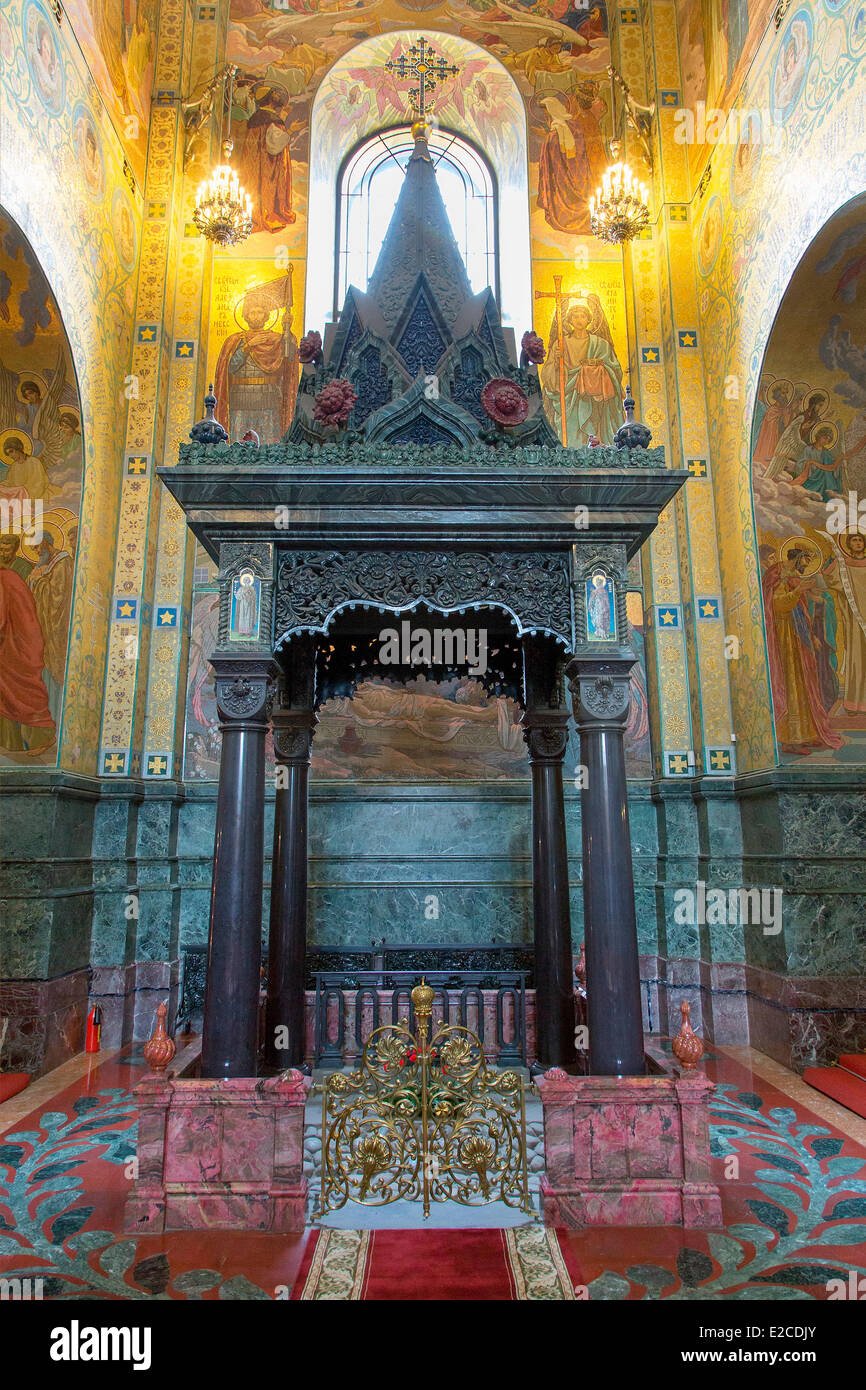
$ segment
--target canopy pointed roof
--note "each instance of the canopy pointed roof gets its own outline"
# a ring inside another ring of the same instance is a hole
[[[473,294],[465,265],[457,245],[438,185],[426,138],[427,128],[422,121],[412,126],[415,142],[400,193],[373,272],[366,293],[377,305],[390,330],[394,328],[420,272],[424,272],[445,320],[451,327]]]

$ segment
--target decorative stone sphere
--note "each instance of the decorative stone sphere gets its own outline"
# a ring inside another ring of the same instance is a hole
[[[299,344],[298,351],[299,360],[305,365],[319,360],[322,350],[322,339],[318,331],[312,330],[303,336]]]
[[[356,402],[357,396],[350,382],[345,379],[335,379],[323,387],[314,398],[314,418],[326,427],[339,427],[345,425]]]
[[[516,426],[526,420],[529,407],[528,398],[519,385],[506,378],[492,378],[485,386],[481,395],[482,405],[487,415],[498,424],[504,426]]]

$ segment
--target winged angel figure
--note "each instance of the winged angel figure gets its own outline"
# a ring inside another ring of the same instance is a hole
[[[57,361],[49,383],[37,373],[15,374],[0,360],[0,459],[8,470],[0,483],[0,490],[26,494],[33,500],[47,500],[58,490],[50,485],[49,472],[64,460],[65,439],[60,420],[60,406],[66,382],[66,366],[64,344],[58,346]]]

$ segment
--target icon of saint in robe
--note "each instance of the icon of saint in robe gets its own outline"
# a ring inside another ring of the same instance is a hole
[[[596,572],[586,584],[587,619],[587,638],[594,641],[608,641],[615,637],[614,599],[612,582],[608,576],[602,572]]]
[[[562,438],[562,393],[564,399],[568,447],[585,447],[589,436],[596,436],[603,445],[611,445],[622,422],[622,369],[617,359],[608,323],[598,296],[590,293],[587,298],[573,300],[564,311],[562,352],[560,348],[557,317],[555,313],[549,340],[547,356],[539,371],[545,408],[558,435]],[[560,360],[564,361],[564,384],[560,379]]]
[[[232,610],[230,628],[230,636],[232,640],[247,641],[256,641],[259,633],[259,601],[260,581],[249,571],[243,571],[232,583]]]
[[[780,748],[785,752],[802,754],[817,748],[840,749],[844,740],[832,729],[820,672],[820,644],[809,606],[809,597],[813,588],[812,577],[820,570],[822,559],[820,547],[809,539],[793,537],[782,545],[763,575],[762,588],[767,625],[767,644],[776,727]],[[832,587],[829,575],[824,575],[825,584]]]
[[[824,577],[826,585],[837,598],[837,606],[840,613],[844,654],[841,674],[842,688],[842,707],[846,714],[860,716],[866,713],[866,536],[855,528],[831,537],[836,551],[836,562],[825,571]]]
[[[587,79],[569,93],[560,92],[537,96],[536,100],[544,107],[549,125],[540,153],[538,171],[538,205],[543,211],[548,225],[557,231],[576,235],[590,233],[589,201],[599,185],[609,162],[606,144],[599,123],[606,109],[599,97],[598,83]]]
[[[220,351],[214,377],[214,387],[217,400],[216,415],[226,428],[232,441],[239,441],[248,430],[254,430],[263,444],[279,440],[289,428],[293,418],[299,371],[297,341],[291,329],[292,285],[290,264],[287,274],[248,290],[240,302],[240,319],[236,307],[235,318],[248,325],[226,339]]]
[[[0,538],[0,712],[0,751],[33,757],[45,753],[56,741],[56,729],[42,675],[44,666],[44,639],[33,595],[27,581],[13,568],[19,544],[19,537],[5,535]]]
[[[26,581],[33,595],[44,640],[43,668],[42,676],[49,698],[49,707],[55,720],[59,718],[64,684],[74,575],[74,556],[78,530],[74,514],[65,509],[45,513],[42,522],[42,535],[37,544],[21,546],[24,557],[34,563]]]
[[[239,109],[246,122],[239,153],[239,180],[253,200],[253,232],[279,232],[296,221],[296,214],[292,207],[292,179],[291,142],[304,123],[290,120],[291,108],[287,92],[278,86],[256,80],[242,79],[238,81],[235,96],[235,115]]]
[[[793,404],[794,387],[792,382],[786,379],[772,381],[765,387],[763,406],[753,449],[753,459],[759,463],[768,464],[774,455],[782,435],[791,423],[794,415]]]

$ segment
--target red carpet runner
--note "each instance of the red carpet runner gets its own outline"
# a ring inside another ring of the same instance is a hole
[[[311,1234],[292,1296],[295,1300],[507,1301],[512,1300],[574,1301],[581,1274],[570,1251],[564,1255],[554,1231],[539,1225],[527,1225],[507,1230],[410,1230],[350,1231],[326,1229]]]
[[[866,1119],[866,1054],[845,1054],[839,1057],[839,1065],[834,1067],[808,1068],[803,1073],[804,1080],[814,1088]]]
[[[866,1082],[866,1054],[844,1054],[839,1057],[838,1065],[856,1074]]]

